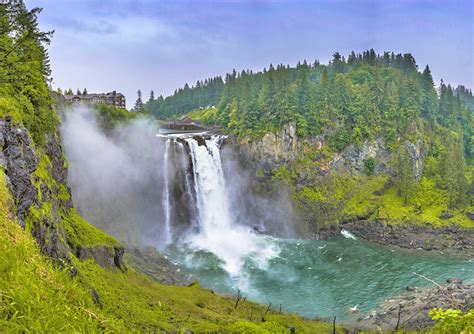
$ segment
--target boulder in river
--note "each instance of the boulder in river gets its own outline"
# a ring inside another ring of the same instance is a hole
[[[448,278],[446,282],[450,284],[462,284],[463,282],[463,280],[459,278]]]

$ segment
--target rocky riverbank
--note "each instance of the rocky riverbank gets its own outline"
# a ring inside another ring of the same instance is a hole
[[[359,317],[356,322],[358,328],[367,328],[383,331],[393,330],[398,327],[400,329],[416,330],[432,326],[434,322],[429,315],[429,311],[435,308],[440,308],[445,309],[450,308],[463,310],[472,309],[474,306],[474,284],[463,284],[462,279],[449,279],[444,286],[438,285],[432,288],[419,289],[414,286],[408,286],[406,292],[398,296],[387,300],[383,303],[375,310]]]
[[[469,256],[474,254],[474,229],[467,229],[454,226],[448,227],[436,228],[431,225],[420,226],[412,225],[388,225],[375,221],[358,221],[354,222],[346,222],[341,224],[341,227],[349,231],[359,238],[372,242],[384,245],[389,245],[409,249],[419,249],[429,251],[435,251],[455,253]]]

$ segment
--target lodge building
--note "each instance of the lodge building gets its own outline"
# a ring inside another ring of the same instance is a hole
[[[126,102],[125,97],[122,93],[118,93],[115,91],[107,93],[76,94],[72,95],[64,95],[66,101],[72,103],[98,104],[105,104],[112,105],[119,108],[126,108]]]

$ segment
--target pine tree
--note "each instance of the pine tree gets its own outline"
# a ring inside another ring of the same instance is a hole
[[[436,119],[437,100],[437,96],[436,91],[434,87],[434,83],[429,66],[427,64],[422,74],[423,101],[423,115],[433,120]]]
[[[82,94],[84,95],[87,95],[88,93],[86,88],[85,87]]]
[[[468,188],[465,172],[465,163],[462,143],[457,139],[453,138],[453,135],[448,135],[446,141],[440,164],[440,174],[442,177],[442,185],[448,194],[446,194],[448,201],[448,208],[450,209],[461,206],[464,202],[466,193]]]
[[[137,113],[141,113],[145,111],[144,106],[142,99],[142,93],[140,89],[137,92],[137,99],[134,106],[132,110]]]
[[[152,89],[150,92],[149,101],[148,99],[147,104],[150,103],[152,103],[155,99],[154,91]]]

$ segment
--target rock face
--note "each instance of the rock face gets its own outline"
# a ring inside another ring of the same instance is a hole
[[[188,285],[196,280],[190,275],[182,273],[178,267],[173,264],[160,254],[152,246],[145,249],[133,248],[127,248],[127,253],[126,258],[129,265],[151,277],[157,281],[165,284],[184,285]]]
[[[392,158],[386,147],[385,142],[382,138],[372,141],[364,141],[360,146],[352,145],[349,146],[340,153],[336,153],[335,156],[329,164],[330,168],[339,172],[344,171],[351,173],[361,173],[365,171],[366,166],[366,161],[369,159],[373,159],[375,163],[374,170],[375,175],[391,171],[390,162]]]
[[[424,154],[421,148],[421,144],[418,143],[417,145],[414,144],[406,141],[405,145],[407,149],[409,155],[412,162],[413,175],[416,180],[419,181],[422,175],[423,170],[424,166],[424,162],[425,152]]]
[[[89,259],[93,259],[96,263],[104,268],[118,268],[125,272],[126,268],[123,262],[124,248],[122,247],[100,246],[95,247],[85,247],[80,249],[78,256],[79,260],[83,261]]]
[[[49,201],[52,205],[51,210],[52,216],[44,216],[31,227],[31,232],[43,253],[53,259],[72,264],[69,254],[69,250],[64,242],[65,238],[64,232],[60,229],[59,224],[61,203],[68,210],[71,206],[70,202],[62,203],[58,195],[59,189],[50,189],[44,184],[40,185],[41,201],[38,197],[38,191],[33,182],[33,174],[38,166],[38,160],[34,146],[29,137],[26,129],[12,126],[7,117],[7,121],[0,121],[0,145],[2,149],[0,158],[6,173],[17,209],[17,215],[20,224],[24,226],[30,207],[40,207],[43,201]],[[48,140],[46,153],[51,161],[51,174],[54,180],[64,185],[67,178],[67,173],[64,164],[61,148],[55,136],[51,136]],[[63,187],[68,191],[67,186]]]
[[[373,311],[357,320],[360,327],[364,328],[377,329],[383,331],[390,331],[396,329],[398,317],[400,311],[400,320],[399,329],[415,330],[425,328],[434,324],[434,321],[428,315],[429,311],[434,308],[441,308],[445,309],[450,308],[465,310],[472,308],[474,299],[474,284],[464,285],[461,283],[452,283],[445,286],[439,286],[431,288],[410,290],[400,295],[386,301],[375,311]]]
[[[17,215],[22,226],[24,226],[24,219],[26,214],[31,205],[38,203],[38,195],[36,187],[32,183],[30,176],[37,168],[38,161],[31,141],[26,130],[16,127],[11,127],[10,121],[0,121],[0,167],[4,168],[9,181],[17,209]]]
[[[275,168],[285,162],[295,159],[297,155],[298,142],[298,138],[296,134],[296,126],[291,123],[284,126],[284,127],[279,133],[268,133],[260,140],[253,140],[249,138],[244,138],[240,144],[239,142],[239,151],[244,161],[254,161],[258,164],[260,164],[267,168]]]

